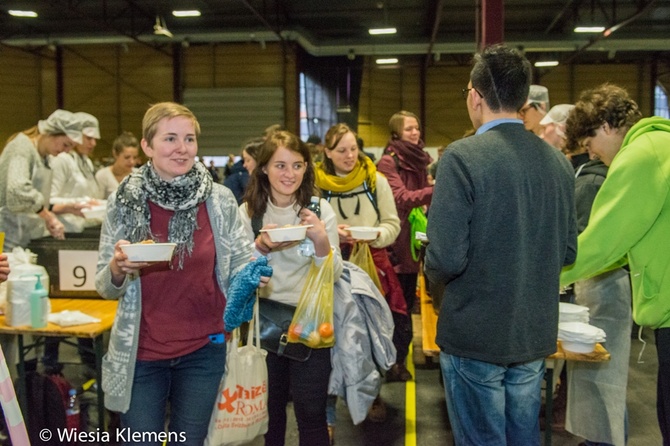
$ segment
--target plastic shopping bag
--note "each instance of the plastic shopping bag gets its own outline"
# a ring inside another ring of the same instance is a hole
[[[267,352],[260,347],[258,301],[254,309],[254,317],[249,327],[247,345],[239,347],[239,329],[234,330],[232,339],[227,353],[226,372],[221,382],[219,392],[210,421],[207,437],[204,442],[205,446],[234,446],[246,444],[267,432],[269,416],[267,407],[268,389],[268,377],[266,361]],[[252,340],[254,331],[256,335],[256,345]]]
[[[419,232],[426,233],[427,225],[427,217],[422,207],[414,207],[407,218],[410,224],[410,236],[411,238],[410,243],[411,253],[414,261],[419,261],[419,253],[421,249],[421,240],[417,239],[416,233]]]
[[[364,242],[358,242],[354,244],[354,246],[349,261],[358,266],[369,275],[373,282],[383,296],[385,294],[377,272],[377,269],[368,244]]]
[[[320,267],[313,262],[311,266],[295,312],[288,331],[288,342],[297,343],[299,342],[312,348],[325,348],[332,347],[335,343],[333,324],[333,300],[334,288],[333,255],[331,251]]]

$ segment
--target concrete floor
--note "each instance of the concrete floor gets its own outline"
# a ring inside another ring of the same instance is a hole
[[[453,445],[453,439],[450,431],[443,390],[439,382],[439,369],[437,357],[432,364],[430,359],[426,360],[421,351],[421,338],[415,336],[414,345],[415,378],[416,386],[416,436],[414,441],[405,437],[405,383],[389,383],[382,386],[382,396],[387,405],[388,411],[387,420],[383,423],[373,423],[366,421],[355,427],[352,423],[345,404],[338,400],[338,420],[335,432],[335,445],[340,446],[396,446]],[[642,337],[647,343],[640,362],[637,360],[643,345],[638,339],[632,340],[629,375],[629,384],[627,393],[629,417],[629,437],[628,446],[648,446],[663,445],[656,417],[656,383],[657,361],[653,332],[649,329],[644,329]],[[552,432],[552,446],[576,446],[584,439],[565,432]],[[290,413],[286,445],[298,445],[297,430],[292,412]],[[415,316],[415,333],[420,333],[420,320]],[[264,443],[260,439],[252,444],[258,446]],[[542,444],[544,444],[544,432],[542,432]]]
[[[356,426],[352,424],[345,403],[340,400],[337,407],[338,420],[335,432],[335,445],[340,446],[376,446],[453,445],[446,409],[443,390],[439,382],[439,370],[437,358],[433,362],[422,355],[420,337],[415,337],[414,346],[415,381],[416,433],[415,439],[406,438],[406,385],[402,383],[389,383],[382,386],[381,394],[387,405],[387,420],[382,423],[373,423],[366,421]],[[628,388],[629,434],[628,446],[653,446],[662,444],[656,417],[656,382],[657,360],[652,330],[644,329],[642,336],[647,343],[640,362],[638,358],[643,344],[635,338],[632,342]],[[577,446],[583,439],[566,432],[553,432],[552,446]],[[298,445],[297,429],[290,404],[286,446]],[[81,380],[77,365],[67,365],[66,374],[76,385]],[[76,358],[76,350],[72,347],[61,345],[62,359]],[[420,318],[415,315],[415,333],[420,333]],[[94,399],[91,405],[90,419],[96,420]],[[257,446],[264,445],[260,438],[251,444]]]

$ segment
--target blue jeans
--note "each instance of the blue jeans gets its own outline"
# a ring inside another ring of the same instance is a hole
[[[503,366],[447,354],[442,352],[439,357],[445,385],[446,400],[455,443],[459,446],[469,446],[540,445],[539,414],[541,403],[541,385],[545,368],[544,359],[508,366]]]
[[[136,361],[130,408],[125,414],[120,414],[122,428],[129,428],[130,432],[165,433],[165,420],[168,401],[170,406],[167,444],[202,445],[207,433],[209,423],[225,368],[226,354],[226,343],[215,344],[210,341],[207,345],[189,354],[174,359],[153,361]],[[139,441],[128,441],[127,437],[119,438],[124,444],[143,445],[162,445],[162,440],[153,436],[147,435]]]

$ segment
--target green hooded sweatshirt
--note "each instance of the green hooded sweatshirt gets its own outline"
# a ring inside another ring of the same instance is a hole
[[[612,161],[607,177],[594,201],[588,226],[578,239],[578,251],[575,263],[564,268],[561,277],[561,285],[566,285],[582,279],[593,277],[626,256],[630,266],[633,295],[633,318],[639,325],[661,328],[670,327],[670,120],[658,117],[652,117],[641,120],[630,129],[623,140],[622,147]]]

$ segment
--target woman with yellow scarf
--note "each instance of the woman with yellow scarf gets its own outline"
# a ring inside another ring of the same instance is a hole
[[[396,326],[393,340],[398,352],[398,358],[405,358],[411,341],[410,321],[401,287],[389,258],[386,248],[394,242],[400,231],[400,224],[392,191],[386,178],[378,172],[375,165],[358,147],[356,134],[345,124],[340,123],[331,127],[325,135],[324,161],[316,164],[315,174],[317,187],[321,189],[323,198],[330,202],[338,218],[338,230],[343,258],[347,258],[355,241],[347,229],[351,226],[364,226],[378,228],[378,237],[370,242],[370,249],[377,269],[384,294],[392,312]],[[383,412],[383,403],[379,400],[372,407],[369,419],[383,421],[383,416],[374,416],[375,412]]]

